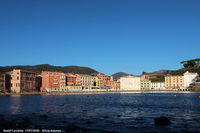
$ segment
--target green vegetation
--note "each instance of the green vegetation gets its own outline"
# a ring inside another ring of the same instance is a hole
[[[28,66],[19,66],[21,65],[17,66],[12,66],[0,67],[0,71],[4,72],[8,72],[13,70],[14,69],[19,69],[35,72],[39,74],[42,72],[40,71],[51,71],[55,72],[54,71],[58,72],[71,73],[83,74],[96,75],[98,72],[88,67],[84,67],[72,66],[54,66],[46,64],[40,64],[42,65]]]
[[[164,74],[175,75],[182,75],[187,71],[197,73],[200,75],[200,67],[192,67],[190,68],[184,68],[174,71],[168,71]]]
[[[200,67],[200,58],[196,58],[198,59],[194,59],[180,62],[182,64],[184,64],[182,65],[186,68],[196,67]]]
[[[164,82],[164,75],[163,74],[159,74],[157,75],[150,75],[150,80],[153,82]]]

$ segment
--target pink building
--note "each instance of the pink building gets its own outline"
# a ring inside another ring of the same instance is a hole
[[[22,70],[18,70],[14,69],[11,73],[11,92],[15,92],[17,93],[22,92],[26,92],[35,91],[36,89],[36,82],[35,75],[37,75],[33,72]]]
[[[100,73],[98,73],[97,77],[99,77],[102,81],[103,79],[103,87],[107,86],[107,80],[108,76]]]

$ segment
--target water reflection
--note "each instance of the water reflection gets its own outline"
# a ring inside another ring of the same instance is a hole
[[[106,131],[115,132],[144,132],[148,131],[153,132],[159,132],[167,130],[170,131],[180,132],[183,130],[200,131],[198,123],[200,123],[200,102],[197,94],[177,94],[174,96],[176,94],[143,94],[145,93],[137,94],[126,94],[122,94],[88,95],[67,95],[57,96],[53,95],[45,96],[37,95],[39,96],[22,96],[0,97],[0,106],[6,108],[0,108],[0,113],[9,112],[9,110],[11,115],[15,115],[19,114],[28,116],[33,122],[42,127],[47,127],[56,126],[60,128],[70,125],[79,129],[89,130],[92,132],[97,130],[102,132]],[[158,117],[165,116],[169,118],[172,124],[165,129],[156,127],[154,124],[154,118]]]
[[[21,96],[11,96],[9,97],[10,99],[10,111],[12,115],[19,114],[21,111]]]

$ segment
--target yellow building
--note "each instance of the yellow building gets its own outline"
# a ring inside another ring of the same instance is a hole
[[[147,90],[151,89],[151,81],[148,79],[141,79],[140,86],[141,84],[141,90]]]
[[[96,76],[95,75],[95,79],[94,86],[101,88],[103,87],[103,80],[100,78]],[[95,86],[95,84],[96,84],[96,85]]]
[[[173,89],[177,88],[184,87],[184,76],[165,76],[165,87],[168,88],[175,88]]]

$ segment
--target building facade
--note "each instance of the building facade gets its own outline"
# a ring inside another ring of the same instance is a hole
[[[83,88],[84,89],[89,89],[94,86],[95,86],[96,77],[94,76],[92,76],[84,74],[80,74],[81,84],[81,85]]]
[[[191,73],[187,71],[187,72],[184,73],[184,87],[186,88],[190,86],[190,84],[195,82],[196,81],[196,77],[199,75],[196,73]]]
[[[120,90],[140,90],[140,77],[132,76],[124,76],[126,77],[121,77],[120,80]]]
[[[148,79],[141,79],[141,85],[140,83],[141,90],[150,90],[151,88],[151,81]]]
[[[49,92],[56,91],[60,91],[60,81],[61,73],[57,72],[42,71],[42,84],[41,91],[45,91]]]
[[[184,76],[171,76],[167,75],[169,76],[165,76],[165,87],[168,88],[177,89],[181,87],[184,87]]]
[[[22,70],[18,70],[14,69],[11,73],[11,92],[17,92],[15,93],[24,92],[36,91],[36,74],[33,72]]]
[[[0,92],[5,92],[6,90],[6,74],[4,72],[0,72]]]
[[[108,76],[100,73],[98,73],[97,76],[98,77],[103,81],[103,87],[106,87],[107,85]]]
[[[161,90],[165,89],[165,82],[151,82],[151,89],[154,90]]]

